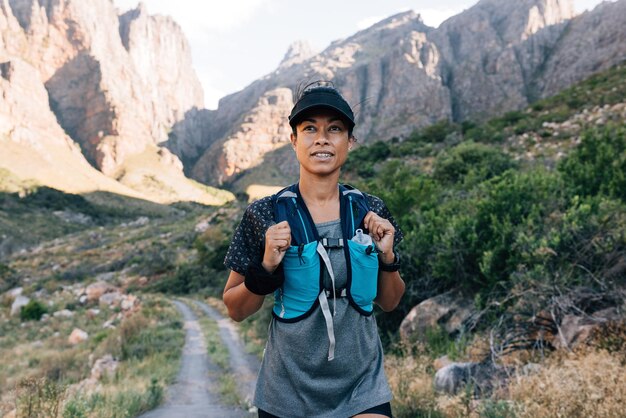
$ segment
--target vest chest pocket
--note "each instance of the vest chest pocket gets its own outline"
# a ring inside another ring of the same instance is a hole
[[[352,275],[352,283],[350,289],[352,298],[359,307],[367,312],[371,312],[373,308],[373,300],[377,294],[378,270],[378,259],[376,251],[372,251],[372,245],[363,245],[350,240],[348,242],[351,261]]]
[[[320,260],[316,250],[317,246],[317,242],[312,242],[307,244],[299,246],[291,246],[287,251],[283,260],[283,266],[285,279],[280,297],[281,300],[276,302],[282,306],[275,306],[275,311],[282,318],[291,319],[304,314],[310,309],[315,302],[320,291]]]

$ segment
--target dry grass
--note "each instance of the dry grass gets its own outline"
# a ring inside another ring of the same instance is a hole
[[[611,418],[624,417],[626,408],[626,365],[622,364],[617,357],[603,350],[588,350],[571,353],[557,354],[536,374],[515,379],[509,386],[510,396],[517,405],[518,417],[548,418],[559,417],[569,418],[582,417]]]
[[[385,359],[385,371],[394,397],[392,404],[394,415],[400,418],[405,417],[435,417],[442,416],[438,410],[437,403],[437,396],[433,386],[433,380],[432,359],[424,355],[410,355],[410,350],[404,349],[401,355],[387,355]]]
[[[394,397],[392,404],[395,417],[405,417],[534,418],[621,418],[626,417],[626,365],[623,340],[620,333],[612,332],[616,327],[622,330],[622,325],[611,328],[609,338],[603,333],[595,338],[596,345],[582,348],[574,352],[558,352],[543,360],[535,372],[513,374],[506,386],[495,392],[490,398],[476,399],[471,388],[454,396],[436,392],[433,385],[435,372],[432,357],[418,347],[404,347],[385,357],[385,368]],[[598,348],[598,341],[612,348],[611,352]]]
[[[179,367],[180,352],[184,341],[184,333],[178,311],[161,297],[144,296],[140,311],[124,319],[115,330],[102,330],[102,322],[113,313],[102,307],[103,312],[94,319],[88,319],[81,307],[72,318],[50,318],[44,322],[30,321],[22,324],[14,318],[2,326],[9,332],[0,339],[0,416],[14,409],[18,417],[51,417],[62,416],[105,417],[134,416],[157,405],[162,398],[164,387],[172,381]],[[84,379],[89,376],[93,360],[110,353],[119,360],[119,365],[113,375],[105,376],[94,386]],[[89,340],[75,346],[68,345],[67,336],[75,325],[85,329],[90,335]],[[87,384],[75,386],[79,382]]]

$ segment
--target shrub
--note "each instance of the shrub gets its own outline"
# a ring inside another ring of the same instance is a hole
[[[26,378],[18,383],[16,390],[16,417],[21,418],[54,418],[58,417],[61,411],[61,407],[65,394],[65,387],[45,378]]]
[[[494,177],[515,166],[511,158],[502,151],[492,146],[470,142],[464,142],[448,151],[440,154],[436,160],[434,167],[433,177],[438,180],[445,183],[456,183],[463,181],[469,184],[476,184],[480,182]]]
[[[559,165],[559,169],[563,174],[574,194],[583,196],[601,194],[626,201],[626,128],[609,125],[605,127],[588,130],[582,136],[582,141],[566,159]]]
[[[35,320],[37,321],[41,319],[41,318],[47,311],[46,307],[40,302],[32,298],[26,305],[21,308],[20,313],[20,319],[23,321]]]

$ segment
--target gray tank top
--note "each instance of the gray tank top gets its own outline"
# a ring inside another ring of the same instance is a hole
[[[329,342],[323,315],[319,307],[309,316],[295,323],[284,323],[272,319],[265,351],[256,387],[254,404],[260,409],[280,417],[349,417],[370,408],[390,401],[392,397],[383,368],[383,352],[374,315],[365,317],[350,306],[347,298],[338,298],[334,300],[331,295],[329,302],[331,313],[335,307],[336,313],[333,320],[336,343],[334,360],[327,361]],[[347,279],[343,249],[331,249],[330,254],[337,288],[345,287]],[[320,238],[341,238],[340,220],[316,224]],[[331,288],[330,279],[326,271],[324,278],[325,287]]]

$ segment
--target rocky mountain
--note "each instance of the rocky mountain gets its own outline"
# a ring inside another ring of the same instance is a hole
[[[14,176],[71,191],[103,189],[145,196],[161,202],[186,199],[218,204],[227,198],[186,177],[211,185],[236,184],[242,173],[255,167],[266,157],[280,156],[280,168],[272,178],[294,172],[294,155],[277,150],[288,142],[290,129],[286,119],[298,89],[311,80],[331,79],[354,107],[357,117],[356,137],[362,142],[406,136],[415,129],[440,120],[482,119],[528,105],[594,73],[626,60],[626,0],[604,3],[592,11],[575,17],[572,0],[484,0],[435,28],[425,25],[417,12],[407,12],[392,16],[347,38],[336,41],[317,54],[304,41],[292,44],[276,70],[236,93],[222,98],[216,111],[204,109],[200,85],[191,65],[189,46],[179,26],[168,17],[149,15],[144,4],[121,15],[110,0],[0,0],[0,140],[5,151],[0,156],[0,167]]]
[[[192,67],[189,46],[179,26],[170,17],[150,16],[142,3],[135,10],[119,15],[111,0],[74,1],[68,0],[0,0],[0,61],[2,68],[0,121],[0,140],[8,151],[0,159],[0,166],[17,176],[70,191],[103,189],[146,197],[157,201],[196,200],[206,203],[220,203],[224,200],[205,187],[185,178],[179,158],[160,145],[166,141],[173,125],[184,118],[186,112],[203,107],[202,89]]]
[[[608,68],[626,59],[626,0],[602,4],[592,11],[575,17],[572,0],[481,0],[473,7],[447,20],[439,28],[431,28],[423,23],[419,14],[407,12],[386,19],[348,38],[334,42],[322,52],[307,59],[290,59],[301,48],[292,47],[276,70],[242,90],[222,99],[216,111],[195,114],[180,124],[181,128],[211,120],[201,139],[193,138],[193,144],[204,144],[205,148],[183,145],[188,142],[184,134],[171,137],[171,149],[190,167],[189,171],[200,181],[215,184],[235,181],[239,172],[259,164],[264,155],[256,149],[270,149],[266,138],[254,138],[255,144],[245,151],[258,153],[243,157],[232,152],[230,137],[250,128],[248,116],[260,112],[256,103],[271,90],[286,88],[295,91],[309,80],[330,79],[345,95],[357,112],[356,137],[363,142],[406,135],[415,129],[442,119],[455,120],[482,119],[511,110],[523,108],[536,99],[549,96],[597,71]],[[270,122],[286,133],[280,138],[273,137],[270,141],[286,143],[288,139],[286,118],[289,106],[285,104],[285,111]]]

